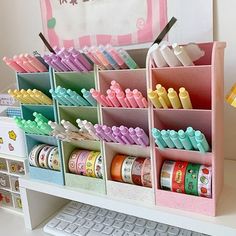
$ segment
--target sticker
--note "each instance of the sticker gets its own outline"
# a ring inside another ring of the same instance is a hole
[[[9,151],[14,151],[14,148],[10,142],[8,145]]]
[[[12,130],[8,132],[9,138],[15,141],[16,141],[17,137],[16,133]]]
[[[3,144],[4,142],[2,137],[0,137],[0,144]]]

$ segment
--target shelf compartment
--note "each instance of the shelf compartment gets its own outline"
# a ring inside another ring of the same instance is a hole
[[[134,70],[117,70],[103,71],[99,71],[99,88],[98,88],[101,93],[105,95],[107,90],[110,88],[111,82],[113,80],[114,80],[120,84],[123,90],[127,88],[132,89],[130,90],[137,89],[143,94],[143,96],[147,97],[147,89],[146,74],[146,70],[144,69],[136,69]]]
[[[194,128],[196,130],[200,130],[205,135],[208,142],[211,147],[212,135],[212,111],[208,110],[193,110],[195,109],[187,110],[167,110],[155,109],[153,113],[154,125],[154,127],[160,130],[164,129],[168,129],[177,131],[181,129],[186,130],[186,128],[190,126]]]
[[[212,66],[200,66],[180,67],[168,68],[170,67],[152,69],[152,79],[151,86],[154,91],[157,84],[160,84],[168,90],[168,88],[174,88],[178,94],[179,92],[179,88],[184,87],[189,93],[194,110],[195,109],[211,109],[212,105],[212,85],[211,76]]]
[[[103,179],[95,178],[84,176],[74,174],[69,172],[68,163],[71,153],[76,149],[85,149],[97,151],[100,151],[100,145],[99,146],[95,146],[89,145],[90,141],[87,142],[89,148],[84,147],[80,147],[73,145],[70,143],[63,142],[62,145],[63,160],[64,164],[65,181],[65,185],[71,187],[75,188],[77,190],[83,189],[95,192],[97,193],[106,194],[106,186],[105,175],[104,156],[103,159],[103,168],[104,172],[103,174],[104,178]],[[97,143],[100,144],[99,142]]]
[[[41,91],[47,95],[47,96],[51,97],[51,95],[49,92],[50,89],[52,85],[51,82],[50,76],[50,72],[44,72],[42,73],[17,73],[18,90],[19,89],[26,89],[24,90],[31,89],[36,89]]]

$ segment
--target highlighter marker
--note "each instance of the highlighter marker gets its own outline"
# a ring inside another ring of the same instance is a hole
[[[113,91],[109,89],[108,88],[107,93],[108,97],[111,102],[112,103],[114,107],[121,107],[121,105],[118,100],[116,96],[116,93]]]
[[[174,53],[179,60],[183,65],[184,66],[194,66],[194,65],[186,50],[185,51],[184,47],[180,46],[176,43],[175,42],[172,46],[172,47],[174,51]]]
[[[171,67],[175,67],[183,65],[182,64],[178,59],[172,50],[165,44],[163,44],[160,49],[160,51],[167,64]]]
[[[144,131],[144,130],[138,127],[136,127],[135,130],[137,136],[140,140],[139,141],[141,140],[143,145],[148,146],[149,144],[149,139],[147,135]]]
[[[95,124],[94,127],[96,131],[96,135],[98,133],[100,137],[102,137],[103,140],[109,142],[113,141],[112,140],[109,136],[104,133],[104,130],[103,130],[101,125]]]
[[[106,136],[108,136],[113,142],[117,142],[117,141],[114,136],[113,133],[112,129],[111,128],[104,125],[102,126],[104,127],[102,127]]]
[[[135,131],[134,128],[129,128],[128,131],[129,129],[129,134],[130,136],[137,145],[139,145],[139,141]]]
[[[167,67],[168,65],[163,57],[161,52],[160,50],[160,46],[156,43],[152,45],[148,52],[153,60],[157,68],[158,67]]]
[[[27,58],[30,63],[36,68],[37,68],[38,71],[42,72],[46,72],[48,71],[47,67],[43,64],[34,56],[28,55],[30,54],[26,54],[24,55],[26,59]]]
[[[120,90],[120,92],[119,90],[117,94],[116,92],[116,96],[118,100],[122,107],[128,108],[126,107],[128,107],[125,101],[125,93],[124,92]]]
[[[148,93],[147,91],[148,97],[156,109],[157,108],[162,108],[162,106],[159,100],[158,94],[154,91],[152,89],[148,89]]]
[[[84,88],[81,90],[81,94],[82,93],[84,98],[93,106],[96,106],[97,104],[96,100],[92,97],[91,93]]]
[[[122,125],[119,127],[119,128],[122,135],[123,136],[127,137],[126,138],[126,140],[127,138],[130,144],[134,144],[135,143],[133,139],[132,139],[130,135],[129,130],[128,128]]]
[[[169,148],[175,148],[176,147],[172,140],[170,138],[169,132],[165,130],[161,130],[161,134],[163,139]]]
[[[179,139],[183,145],[186,150],[192,150],[193,148],[193,147],[190,140],[186,134],[183,130],[180,130],[178,131]]]
[[[155,141],[155,142],[159,148],[163,150],[164,149],[167,147],[168,147],[165,141],[163,140],[160,130],[159,130],[155,128],[153,128],[152,131],[152,136],[154,137]]]
[[[182,144],[179,139],[178,134],[176,131],[172,130],[170,132],[170,138],[175,145],[177,147],[175,148],[182,149],[184,148]]]
[[[124,49],[120,48],[119,50],[118,48],[118,52],[123,60],[124,60],[125,64],[131,69],[137,69],[138,67],[138,65],[136,63],[131,57]]]
[[[173,108],[176,109],[181,109],[182,107],[181,103],[178,96],[176,92],[173,88],[169,88],[168,91],[168,97]]]
[[[126,96],[126,97],[128,100],[132,108],[138,108],[138,105],[134,98],[132,91],[129,90],[131,89],[127,89],[125,90]]]
[[[90,93],[91,93],[93,98],[99,103],[103,106],[106,107],[108,107],[109,106],[106,100],[104,101],[105,100],[101,98],[101,93],[100,92],[95,90],[96,89],[90,89]]]
[[[209,149],[209,145],[205,137],[205,136],[201,131],[197,130],[195,133],[195,136],[197,143],[201,144],[205,151],[206,152],[208,152],[210,148]]]
[[[182,86],[179,90],[179,95],[182,105],[184,109],[192,109],[192,105],[188,91],[183,87]]]
[[[160,97],[163,98],[164,101],[167,107],[170,108],[171,106],[171,104],[168,97],[166,90],[161,84],[157,84],[156,86],[156,90],[159,97],[159,100],[161,103],[160,98]],[[162,106],[164,107],[163,104]]]
[[[24,73],[27,71],[19,65],[12,59],[9,58],[9,60],[7,57],[3,57],[3,60],[6,64],[8,66],[12,69],[16,71],[17,72]]]
[[[134,89],[133,92],[133,96],[135,100],[138,105],[139,108],[145,108],[145,107],[142,101],[143,97],[144,96],[140,93],[142,92],[140,92],[136,89]]]
[[[195,131],[192,127],[188,127],[186,131],[186,133],[188,136],[190,140],[192,145],[193,145],[194,149],[198,150],[196,149],[198,149],[197,142],[195,136]]]

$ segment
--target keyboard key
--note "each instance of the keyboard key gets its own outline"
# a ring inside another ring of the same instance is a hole
[[[81,218],[85,218],[85,217],[88,213],[85,211],[80,211],[77,215],[77,217]]]
[[[110,218],[106,218],[104,222],[102,223],[107,226],[111,226],[114,222],[114,220]]]
[[[115,219],[119,221],[124,221],[126,217],[126,215],[122,213],[118,213]]]
[[[168,228],[168,226],[164,224],[159,223],[156,229],[160,232],[166,232]]]
[[[64,230],[69,224],[66,222],[65,221],[61,221],[57,226],[56,229],[60,230]]]
[[[135,234],[131,232],[127,232],[123,235],[126,236],[135,236]]]
[[[141,226],[142,227],[146,224],[146,220],[142,219],[137,219],[135,223],[137,226]]]
[[[97,215],[103,216],[107,216],[106,215],[108,212],[108,210],[104,209],[100,209],[97,213]]]
[[[58,219],[52,219],[48,224],[49,227],[53,228],[57,226],[60,222],[60,220]]]
[[[111,226],[107,226],[103,229],[102,233],[109,235],[111,235],[114,229],[115,228],[109,227]]]
[[[139,226],[135,226],[133,232],[134,233],[138,235],[144,234],[143,233],[145,229],[145,228]]]
[[[96,214],[99,210],[101,208],[95,207],[91,207],[89,211],[89,213],[94,214]]]
[[[84,204],[81,208],[82,211],[87,211],[92,207],[90,205]]]
[[[78,210],[79,208],[80,210],[80,207],[84,204],[77,202],[72,201],[66,206],[69,207],[74,208]]]
[[[156,232],[155,230],[150,229],[146,229],[144,233],[144,236],[154,236]]]
[[[116,217],[117,213],[113,211],[109,211],[107,215],[106,216],[106,217],[111,218],[112,218],[112,219]]]
[[[77,218],[74,216],[72,216],[62,213],[59,214],[55,217],[60,220],[67,221],[65,222],[73,223]]]
[[[91,221],[88,221],[82,226],[89,229],[93,227],[95,223]]]
[[[113,236],[123,236],[124,232],[122,229],[115,229],[115,230],[112,235]]]
[[[78,213],[78,210],[70,207],[67,207],[63,209],[63,213],[74,216]]]
[[[192,232],[192,236],[204,236],[204,234],[196,232]]]
[[[179,228],[172,226],[168,228],[168,231],[167,231],[170,236],[172,235],[176,235],[174,236],[178,235],[179,231],[180,231]]]
[[[87,217],[86,215],[85,219],[89,220],[93,220],[96,216],[97,215],[89,213],[88,215],[87,213]]]
[[[180,236],[191,236],[192,235],[191,231],[185,229],[181,229],[179,235]]]
[[[85,219],[79,218],[73,223],[79,226],[81,226],[87,221]]]
[[[124,223],[124,222],[119,221],[115,221],[113,225],[111,225],[115,228],[121,229],[123,227]]]
[[[169,236],[168,233],[164,232],[157,232],[156,236]]]
[[[136,221],[137,218],[133,216],[127,216],[125,220],[125,222],[132,224]]]
[[[131,232],[133,230],[134,226],[133,224],[125,223],[124,228],[123,226],[123,230],[128,231],[126,232]]]
[[[95,231],[100,232],[104,227],[104,225],[100,224],[95,224],[92,229]]]
[[[147,221],[146,226],[145,227],[149,229],[155,229],[157,225],[157,223],[152,221]]]
[[[88,232],[89,230],[85,228],[77,228],[77,230],[73,233],[77,236],[85,236]]]
[[[65,232],[66,232],[70,234],[71,234],[77,229],[77,225],[73,224],[70,224],[66,227]]]
[[[102,216],[97,216],[94,220],[94,222],[99,223],[101,223],[106,219]]]

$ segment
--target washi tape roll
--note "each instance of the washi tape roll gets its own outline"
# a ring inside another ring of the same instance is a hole
[[[144,162],[146,158],[142,157],[137,157],[134,161],[132,169],[132,182],[137,185],[142,185],[142,170]]]
[[[119,155],[119,154],[115,156],[112,161],[111,166],[111,176],[112,180],[116,181],[123,182],[121,171],[122,171],[122,165],[126,157],[125,155]]]
[[[31,151],[29,155],[29,164],[32,166],[39,167],[39,159],[38,161],[40,150],[41,152],[42,148],[46,146],[46,144],[41,144],[34,146]]]
[[[78,156],[76,166],[76,174],[82,175],[86,176],[86,162],[88,157],[90,153],[90,151],[84,150],[80,150],[80,151],[77,156]]]
[[[97,157],[96,159],[95,166],[95,172],[96,178],[100,178],[103,179],[104,172],[103,165],[103,157],[101,156],[101,152]]]
[[[121,172],[123,182],[128,183],[134,184],[133,183],[132,178],[132,171],[133,165],[135,161],[136,157],[127,156],[124,161],[122,165]]]
[[[143,186],[148,187],[152,187],[152,182],[151,167],[151,163],[150,158],[145,158],[145,160],[142,167],[141,174],[141,181]]]
[[[54,147],[50,146],[44,146],[40,152],[39,155],[39,166],[42,168],[48,168],[48,158],[51,151]]]
[[[58,147],[56,147],[52,149],[49,154],[48,161],[48,167],[51,169],[60,171],[60,166],[61,168],[60,163],[58,149]]]
[[[198,195],[198,177],[200,166],[200,164],[195,164],[189,163],[186,170],[185,181],[185,193],[188,194],[194,195]]]
[[[212,167],[207,166],[203,165],[201,165],[199,170],[198,183],[198,195],[204,197],[211,198],[212,194],[212,189],[211,185],[212,181]]]
[[[95,177],[96,177],[95,170],[95,164],[97,156],[101,153],[100,152],[92,151],[91,151],[88,156],[86,163],[86,176]]]
[[[77,149],[75,150],[71,153],[69,160],[68,167],[68,168],[70,172],[71,173],[75,173],[76,175],[77,171],[77,167],[76,163],[77,165],[77,160],[81,151]]]
[[[186,171],[188,164],[188,162],[181,161],[177,161],[175,164],[173,172],[172,181],[172,191],[175,192],[181,193],[185,193],[185,177]]]
[[[164,162],[162,166],[161,173],[160,183],[161,189],[165,190],[169,190],[172,191],[172,180],[173,172],[175,164],[175,163],[176,162],[167,160],[165,161]]]

